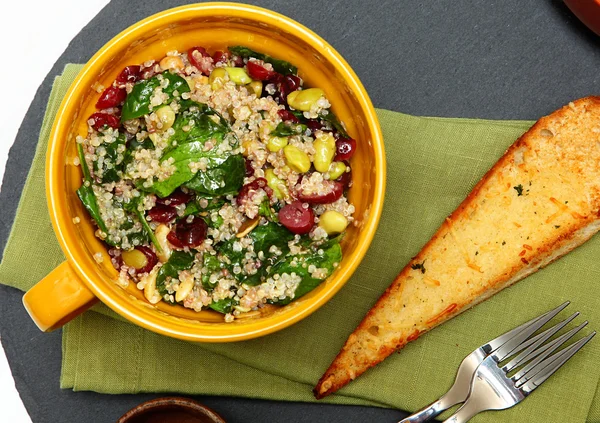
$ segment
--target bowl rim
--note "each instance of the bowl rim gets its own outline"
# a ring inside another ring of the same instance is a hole
[[[165,10],[150,16],[130,26],[115,36],[96,52],[81,70],[69,88],[58,109],[49,139],[46,157],[46,191],[48,210],[56,237],[69,263],[81,280],[94,294],[101,301],[114,311],[137,325],[160,334],[184,340],[199,342],[225,342],[246,340],[270,334],[289,326],[307,317],[331,299],[347,281],[361,262],[373,239],[382,213],[386,181],[386,164],[382,133],[374,107],[364,87],[351,67],[333,47],[317,34],[291,18],[267,9],[245,4],[222,2],[191,4]],[[374,152],[375,169],[374,196],[367,218],[359,236],[363,239],[357,243],[350,261],[338,269],[335,283],[331,283],[319,295],[297,307],[287,314],[282,314],[271,324],[255,325],[251,328],[232,325],[227,333],[201,333],[184,329],[173,323],[166,324],[156,317],[135,310],[129,305],[130,301],[111,294],[109,290],[102,287],[103,283],[96,281],[95,272],[91,275],[78,260],[84,253],[69,243],[69,230],[65,228],[71,220],[66,201],[61,198],[60,182],[55,174],[55,166],[64,154],[65,146],[70,120],[66,118],[72,116],[81,90],[99,74],[105,60],[110,57],[110,53],[115,47],[132,44],[140,35],[154,27],[167,25],[198,14],[216,14],[247,18],[274,26],[300,38],[323,55],[343,77],[355,96],[366,118]]]
[[[172,407],[177,409],[190,411],[198,413],[205,417],[209,418],[215,423],[225,423],[224,419],[212,409],[192,399],[178,396],[171,396],[156,398],[146,401],[133,407],[120,417],[116,423],[127,423],[132,419],[148,412],[157,411],[168,407]]]

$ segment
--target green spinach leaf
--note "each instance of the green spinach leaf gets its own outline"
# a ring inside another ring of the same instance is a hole
[[[220,313],[227,314],[225,313],[230,313],[237,304],[232,298],[226,298],[210,304],[209,307],[210,308]]]
[[[322,113],[319,115],[321,119],[325,121],[330,123],[339,133],[342,137],[346,138],[350,138],[350,137],[341,123],[335,114],[330,110],[328,110],[326,114]]]
[[[301,297],[315,288],[325,279],[314,278],[307,269],[312,265],[318,268],[323,268],[327,269],[327,277],[335,270],[334,263],[340,263],[342,258],[342,252],[338,237],[325,244],[321,245],[317,250],[304,255],[289,256],[272,267],[268,275],[281,274],[285,273],[290,274],[294,273],[302,278],[302,280],[296,289],[293,298],[286,298],[282,300],[276,300],[271,302],[283,305],[288,304],[293,300]],[[296,266],[292,266],[292,262],[296,262]]]
[[[156,282],[156,286],[163,299],[168,292],[166,286],[168,276],[169,277],[178,279],[179,271],[188,270],[193,266],[194,258],[194,254],[182,251],[173,251],[169,259],[158,271]],[[170,303],[172,302],[165,300]]]
[[[126,145],[126,137],[124,133],[119,133],[117,137],[113,142],[101,144],[101,147],[105,149],[102,165],[99,165],[97,160],[93,163],[95,175],[100,177],[102,183],[116,182],[120,180],[119,171],[122,171],[125,163],[125,149],[120,154],[119,151],[120,147]]]
[[[270,256],[269,249],[274,246],[281,250],[284,256],[289,251],[288,242],[294,239],[294,235],[284,227],[276,223],[269,222],[265,225],[260,225],[258,226],[248,234],[248,237],[253,240],[254,249],[255,253],[262,252],[267,256]]]
[[[222,118],[214,120],[212,116],[218,116],[214,111],[207,107],[193,108],[179,115],[173,126],[175,132],[169,140],[171,145],[164,152],[160,162],[173,158],[173,165],[176,169],[170,177],[162,181],[157,181],[147,190],[163,197],[168,196],[178,187],[186,183],[199,174],[198,181],[191,183],[202,193],[212,195],[221,191],[229,193],[237,192],[232,186],[239,184],[239,158],[227,161],[230,157],[229,153],[218,148],[219,144],[227,137],[235,137],[221,121]],[[205,161],[207,171],[224,165],[224,171],[237,170],[230,175],[226,175],[223,171],[216,171],[208,178],[198,172],[191,171],[190,164],[201,160]],[[211,185],[211,178],[221,177],[219,184],[225,180],[225,187]],[[205,145],[209,140],[213,143],[213,147],[205,150]],[[237,140],[232,143],[236,144]]]
[[[216,287],[217,282],[213,283],[210,282],[210,278],[212,274],[216,273],[221,271],[221,263],[216,255],[212,255],[204,252],[203,259],[203,268],[207,270],[207,273],[202,275],[202,285],[204,289],[210,292]]]
[[[173,125],[174,134],[169,139],[171,149],[186,143],[199,140],[205,142],[211,139],[215,139],[215,146],[219,143],[230,130],[226,121],[223,122],[221,117],[212,109],[205,105],[201,105],[197,104],[198,107],[183,112],[178,115]],[[218,116],[218,123],[212,116]]]
[[[274,130],[269,134],[279,137],[283,137],[303,134],[307,130],[307,126],[303,124],[290,123],[284,122],[280,122]]]
[[[85,155],[81,144],[77,144],[78,155],[83,175],[83,182],[76,192],[79,199],[100,230],[107,235],[105,242],[110,245],[115,246],[114,242],[108,237],[108,229],[101,215],[96,196],[93,189],[93,182],[89,168],[85,159]]]
[[[151,241],[157,250],[158,252],[162,253],[162,249],[152,229],[149,225],[147,220],[146,220],[144,211],[141,205],[143,201],[143,196],[141,195],[137,197],[134,197],[129,201],[123,204],[123,208],[128,211],[136,215],[142,226],[146,235]]]
[[[180,94],[191,91],[187,81],[179,75],[168,72],[163,73],[142,81],[134,85],[132,90],[127,96],[124,103],[121,114],[121,122],[132,119],[137,118],[150,113],[150,109],[151,99],[154,94],[154,90],[161,85],[161,77],[168,81],[168,85],[161,90],[168,95],[167,105],[174,97],[175,90]]]
[[[218,166],[225,162],[228,157],[220,153],[215,149],[204,151],[204,141],[196,140],[176,147],[162,157],[160,162],[173,158],[174,173],[168,178],[162,181],[156,181],[147,190],[163,197],[170,195],[174,190],[183,184],[191,180],[198,172],[194,173],[190,167],[191,163],[200,161],[200,159],[205,159],[207,169],[213,168]]]
[[[196,175],[184,185],[188,188],[200,194],[209,195],[220,195],[237,194],[243,185],[245,173],[245,161],[242,155],[233,155],[228,158],[221,164],[205,171],[198,171]]]
[[[278,223],[279,221],[278,215],[276,211],[274,211],[270,204],[270,202],[268,198],[266,198],[259,206],[258,215],[263,216],[269,220],[269,221]]]
[[[297,67],[289,63],[289,62],[274,58],[268,55],[254,51],[247,47],[243,46],[233,46],[229,48],[230,52],[234,54],[243,58],[255,58],[271,64],[273,65],[273,69],[277,72],[283,75],[297,75]]]

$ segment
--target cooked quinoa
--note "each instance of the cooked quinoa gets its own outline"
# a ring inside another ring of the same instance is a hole
[[[293,64],[238,46],[211,54],[196,46],[184,53],[169,51],[163,59],[125,67],[109,88],[99,87],[98,111],[88,118],[88,134],[77,137],[79,157],[72,162],[82,167],[83,182],[77,193],[97,227],[96,236],[106,243],[113,265],[119,272],[117,283],[124,288],[132,282],[152,305],[162,301],[196,310],[210,309],[223,313],[225,322],[255,312],[267,304],[284,305],[315,288],[332,273],[342,260],[340,241],[347,226],[353,222],[354,207],[344,194],[351,185],[350,159],[357,145],[331,111],[331,105],[320,88],[305,88]],[[102,254],[96,253],[93,257],[100,262]]]

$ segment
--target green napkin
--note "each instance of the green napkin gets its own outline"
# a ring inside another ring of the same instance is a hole
[[[508,146],[530,126],[532,122],[517,122],[415,117],[379,109],[386,146],[388,169],[386,202],[378,232],[368,253],[352,279],[333,299],[310,317],[287,329],[259,339],[231,344],[193,344],[160,336],[115,318],[115,314],[103,306],[96,307],[66,326],[63,333],[63,359],[61,387],[107,393],[174,392],[193,394],[226,395],[294,401],[314,401],[311,390],[345,340],[373,303],[407,262],[422,246]],[[600,322],[596,283],[600,274],[600,239],[593,239],[566,257],[420,338],[324,401],[341,404],[364,404],[415,410],[436,399],[451,386],[459,362],[477,346],[568,299],[572,301],[570,312],[578,311],[598,330]],[[49,131],[60,101],[81,66],[68,64],[62,76],[55,80],[35,155],[0,269],[0,282],[26,290],[64,259],[55,239],[47,213],[44,189],[44,159]],[[475,418],[473,422],[600,422],[600,403],[595,398],[600,372],[600,342],[594,340],[525,402],[510,410],[484,413]],[[28,252],[33,249],[46,251],[44,262],[30,262]]]

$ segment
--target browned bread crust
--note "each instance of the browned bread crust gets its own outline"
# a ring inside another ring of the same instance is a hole
[[[431,239],[400,273],[350,336],[314,389],[316,398],[322,398],[336,391],[365,371],[429,330],[543,267],[585,242],[600,229],[600,97],[588,97],[573,102],[541,119],[512,145],[500,159],[486,174],[462,203],[446,220]]]

